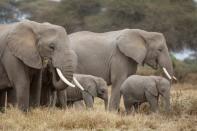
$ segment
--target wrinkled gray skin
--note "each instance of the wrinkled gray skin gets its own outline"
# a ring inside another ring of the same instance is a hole
[[[62,71],[63,75],[71,82],[73,75],[73,63],[72,61],[73,53],[70,49],[69,44],[69,40],[66,32],[64,28],[59,26],[46,23],[39,23],[27,20],[26,21],[10,24],[0,25],[0,72],[1,76],[0,81],[0,107],[4,107],[5,103],[5,93],[7,90],[7,102],[16,105],[22,110],[27,111],[30,105],[35,106],[39,105],[40,101],[40,97],[42,76],[42,70],[44,67],[44,62],[46,59],[51,61],[53,67],[58,68]]]
[[[150,104],[151,111],[155,112],[158,111],[158,100],[160,95],[162,96],[164,101],[165,101],[165,109],[168,113],[170,110],[170,86],[171,88],[170,82],[166,79],[162,77],[158,76],[146,76],[132,75],[125,80],[121,86],[120,91],[123,98],[126,111],[129,114],[131,111],[133,106],[137,111],[137,109],[142,103],[147,102]]]
[[[108,94],[107,85],[105,81],[101,78],[90,75],[76,74],[74,74],[74,75],[79,82],[84,88],[85,91],[83,91],[79,88],[77,88],[67,87],[65,90],[57,91],[57,101],[52,100],[55,102],[57,102],[57,106],[58,105],[65,108],[67,105],[72,106],[74,102],[84,100],[85,103],[87,108],[93,108],[94,98],[94,97],[98,97],[104,100],[105,105],[105,109],[107,109],[108,103]],[[62,80],[57,80],[57,76],[55,71],[53,69],[52,72],[53,76],[52,80],[53,84],[56,88],[63,88],[65,85],[66,87],[65,83],[62,82]],[[54,100],[56,96],[53,96]],[[52,94],[55,95],[55,93]]]
[[[59,88],[55,88],[53,85],[52,80],[52,76],[53,76],[52,72],[55,71],[54,74],[57,75],[55,70],[54,69],[51,65],[52,64],[48,64],[46,67],[46,68],[43,69],[42,74],[43,74],[42,77],[42,84],[41,97],[40,104],[41,106],[45,106],[47,107],[52,105],[52,103],[50,102],[54,101],[54,95],[55,97],[54,92],[56,95],[55,91],[60,90],[62,90],[63,87],[64,89],[66,85],[63,84],[63,82],[61,83],[65,86],[56,86]],[[75,54],[72,50],[72,61],[74,70],[76,69],[77,63],[77,59],[76,52]],[[58,75],[57,77],[59,78]]]
[[[95,76],[102,77],[106,81],[108,85],[112,85],[111,96],[109,104],[109,110],[116,110],[119,108],[120,98],[120,87],[123,82],[127,77],[136,73],[138,63],[142,65],[147,64],[153,68],[157,70],[158,66],[165,67],[171,76],[173,76],[173,69],[170,57],[169,56],[168,49],[166,43],[165,37],[161,33],[153,32],[148,32],[143,30],[135,29],[125,29],[123,30],[114,31],[103,33],[96,33],[85,31],[74,33],[69,35],[71,43],[71,47],[77,55],[78,59],[78,64],[76,72],[80,74],[89,74]]]

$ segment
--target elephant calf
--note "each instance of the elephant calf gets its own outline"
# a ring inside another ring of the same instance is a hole
[[[57,99],[56,101],[56,105],[58,105],[61,107],[65,107],[68,105],[73,105],[74,102],[84,100],[86,107],[91,108],[93,107],[94,99],[94,97],[98,97],[104,100],[105,105],[105,109],[107,109],[108,101],[108,94],[107,85],[105,81],[102,78],[93,76],[92,75],[74,74],[75,77],[79,82],[84,90],[81,90],[80,86],[79,88],[67,87],[65,90],[57,91],[56,95],[55,93],[53,94],[58,96],[53,98]],[[57,88],[63,88],[60,86],[68,86],[64,84],[61,79],[59,80],[57,80],[55,71],[52,71],[53,76],[52,81],[53,81],[53,85]],[[80,85],[75,85],[78,86]]]
[[[148,102],[150,105],[151,111],[155,112],[158,111],[158,103],[159,95],[161,95],[165,101],[165,107],[166,111],[169,111],[170,109],[170,82],[166,79],[162,77],[158,76],[145,76],[133,75],[131,76],[125,80],[121,86],[120,93],[121,91],[121,95],[123,95],[124,105],[127,113],[128,115],[131,111],[131,108],[134,107],[136,111],[138,107],[144,102]]]

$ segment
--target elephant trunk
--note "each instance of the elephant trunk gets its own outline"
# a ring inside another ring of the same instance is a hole
[[[59,102],[61,108],[66,108],[67,106],[67,96],[66,92],[67,94],[66,90],[60,90],[62,91],[57,91],[57,95]]]
[[[64,83],[61,79],[57,80],[57,76],[55,70],[56,69],[52,69],[52,80],[53,86],[54,86],[56,90],[62,90],[66,88],[65,84]]]
[[[173,68],[172,63],[172,62],[168,53],[169,52],[163,53],[166,55],[163,55],[163,54],[159,56],[158,61],[159,64],[162,68],[164,72],[168,79],[176,78],[174,76]]]
[[[105,109],[106,111],[108,107],[108,99],[106,99],[105,101],[104,99]]]
[[[163,99],[165,102],[165,110],[166,112],[170,112],[170,95],[165,95],[164,94]]]
[[[52,59],[52,63],[54,67],[55,68],[56,68],[57,73],[61,80],[60,79],[59,83],[63,83],[63,82],[67,84],[69,86],[74,87],[75,87],[75,85],[71,83],[73,79],[73,75],[76,64],[74,60],[76,59],[73,51],[67,50],[64,53],[64,54],[58,52],[54,54],[54,57]],[[68,86],[59,86],[60,84],[55,87],[58,87],[58,89],[64,89]],[[55,84],[55,82],[53,83]],[[57,85],[57,81],[56,83]]]
[[[105,110],[109,109],[108,108],[108,96],[104,97],[103,101],[104,99]]]

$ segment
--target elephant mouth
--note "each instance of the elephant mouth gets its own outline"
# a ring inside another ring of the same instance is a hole
[[[147,63],[146,64],[156,70],[158,69],[158,64],[156,63],[153,64]]]
[[[154,64],[152,67],[156,70],[158,69],[158,64]]]

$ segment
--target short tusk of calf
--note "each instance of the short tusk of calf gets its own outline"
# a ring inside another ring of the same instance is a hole
[[[166,69],[167,68],[162,67],[164,68],[162,68],[166,76],[171,80],[172,79],[170,75]]]
[[[73,77],[73,80],[77,87],[79,87],[83,92],[84,90],[84,89],[80,83],[79,83],[75,77]]]
[[[56,70],[61,80],[67,84],[69,86],[74,88],[75,86],[75,85],[68,81],[63,75],[60,69],[56,68]]]

